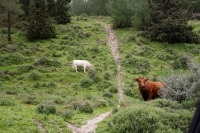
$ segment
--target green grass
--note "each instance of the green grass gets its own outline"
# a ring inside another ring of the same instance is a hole
[[[107,44],[107,34],[101,21],[106,18],[95,18],[89,17],[86,21],[73,18],[72,23],[64,25],[56,25],[57,38],[45,40],[40,40],[33,42],[27,40],[23,33],[19,30],[13,29],[12,36],[13,43],[8,45],[6,38],[7,34],[3,34],[3,39],[0,40],[0,51],[1,55],[0,74],[0,95],[4,97],[0,104],[2,104],[0,111],[1,117],[0,127],[1,126],[0,132],[41,132],[41,130],[45,130],[47,132],[56,132],[60,130],[62,132],[70,132],[66,124],[66,120],[78,126],[83,125],[86,121],[106,112],[111,110],[114,105],[118,104],[118,94],[113,94],[113,98],[105,98],[102,94],[110,89],[109,88],[117,85],[117,75],[115,62]],[[72,59],[82,59],[89,60],[95,67],[95,75],[89,77],[89,69],[85,74],[82,68],[78,68],[79,74],[72,70]],[[53,106],[57,109],[55,114],[44,114],[38,113],[37,109],[40,104],[46,101],[55,99]],[[91,102],[94,108],[93,113],[84,113],[73,107],[73,102],[81,103],[85,98],[92,98],[87,100]],[[70,118],[64,118],[60,113],[66,110],[66,107],[71,109],[74,115]],[[89,78],[93,81],[87,88],[80,84],[84,80]],[[99,101],[104,101],[107,106],[96,105]],[[44,125],[44,129],[40,129],[36,121],[38,121]],[[112,78],[104,78],[105,73],[110,74]],[[14,102],[7,102],[10,100]]]
[[[0,101],[0,132],[4,133],[17,132],[15,133],[40,132],[44,130],[47,132],[71,132],[68,128],[66,122],[70,122],[78,126],[84,125],[86,121],[108,111],[115,110],[118,104],[118,93],[112,93],[113,97],[109,98],[102,95],[110,90],[110,88],[117,87],[117,68],[113,57],[107,44],[107,33],[102,22],[106,22],[110,24],[110,18],[102,17],[88,17],[83,20],[75,16],[70,24],[62,25],[56,25],[57,38],[45,40],[40,40],[33,42],[27,40],[24,34],[19,30],[14,29],[12,33],[13,44],[7,44],[6,34],[1,33],[4,28],[0,28],[0,35],[4,35],[0,41],[0,51],[1,55],[0,60],[0,97],[2,97]],[[200,61],[200,49],[199,44],[170,44],[154,42],[143,38],[139,36],[140,32],[130,28],[115,30],[119,44],[119,49],[121,61],[121,72],[122,88],[132,90],[135,97],[124,95],[125,99],[120,105],[122,107],[126,105],[134,106],[135,105],[139,106],[144,104],[141,98],[135,78],[139,76],[146,76],[150,79],[155,77],[159,79],[169,75],[172,69],[173,57],[182,53],[188,53],[195,61]],[[85,74],[82,68],[78,68],[79,73],[73,72],[71,64],[73,59],[85,59],[90,61],[95,67],[95,75],[89,75],[93,72],[89,70]],[[38,106],[48,101],[53,101],[52,105],[56,110],[56,114],[43,114],[38,112]],[[94,109],[93,113],[85,113],[74,107],[74,103],[81,104],[86,100],[93,105]],[[108,131],[107,124],[110,120],[113,114],[98,124],[97,133],[104,133]],[[61,113],[67,109],[71,110],[73,115],[69,118],[65,118]],[[190,22],[195,26],[195,31],[199,31],[199,21]],[[38,122],[44,125],[44,129],[39,129]],[[86,84],[88,80],[93,80],[91,84]],[[84,88],[85,84],[89,86]],[[194,111],[192,109],[190,116]],[[105,103],[106,106],[100,105]]]

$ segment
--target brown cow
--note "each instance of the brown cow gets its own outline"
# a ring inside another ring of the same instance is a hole
[[[138,77],[140,78],[136,78],[136,80],[138,83],[140,92],[144,100],[145,101],[149,100],[154,99],[159,96],[158,93],[159,90],[163,87],[164,87],[164,83],[162,82],[156,82],[148,81],[149,79],[145,77]]]

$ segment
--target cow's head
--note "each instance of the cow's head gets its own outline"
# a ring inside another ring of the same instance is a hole
[[[136,78],[137,83],[138,82],[140,90],[141,89],[145,88],[145,82],[149,80],[148,78],[144,77],[138,77],[140,78]]]
[[[88,66],[92,69],[94,69],[94,65],[92,65]]]

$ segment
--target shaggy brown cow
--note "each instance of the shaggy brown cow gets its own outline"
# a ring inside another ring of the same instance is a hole
[[[145,77],[138,77],[140,78],[136,78],[136,80],[138,83],[140,92],[144,100],[145,101],[149,100],[154,99],[159,96],[158,93],[159,90],[163,87],[164,87],[164,83],[162,82],[156,82],[148,81],[149,79]]]

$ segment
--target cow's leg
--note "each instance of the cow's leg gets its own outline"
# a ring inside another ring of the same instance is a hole
[[[147,101],[148,97],[148,96],[145,92],[140,90],[140,92],[144,101]]]
[[[84,72],[86,72],[86,66],[84,66]]]
[[[77,65],[74,66],[77,73],[78,73],[77,69]]]
[[[149,93],[148,96],[148,100],[151,100],[152,98],[152,93]]]

